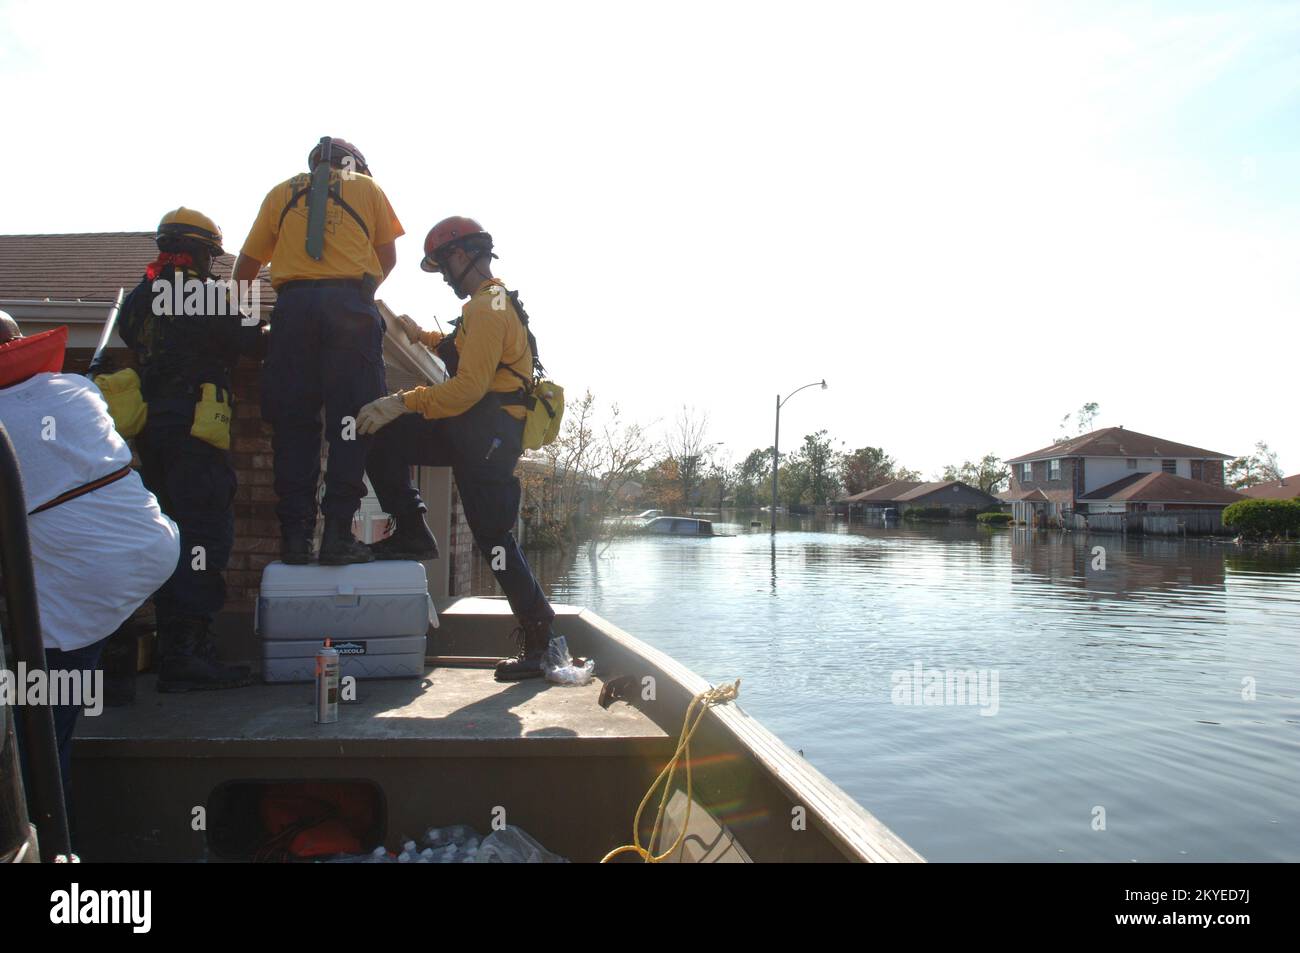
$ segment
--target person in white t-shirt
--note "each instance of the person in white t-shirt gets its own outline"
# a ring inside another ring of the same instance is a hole
[[[30,545],[48,671],[94,671],[107,638],[172,575],[179,560],[179,532],[130,465],[132,453],[118,434],[99,390],[84,376],[48,370],[29,373],[35,366],[61,367],[67,328],[25,338],[10,317],[0,312],[0,420],[16,451],[26,499]],[[71,740],[80,707],[56,704],[53,711],[66,793]]]

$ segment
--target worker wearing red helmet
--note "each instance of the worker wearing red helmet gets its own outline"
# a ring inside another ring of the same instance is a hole
[[[514,471],[522,450],[526,392],[537,367],[537,348],[518,297],[491,273],[492,238],[475,220],[454,216],[436,224],[426,238],[422,270],[440,274],[458,298],[466,299],[452,335],[423,330],[406,315],[399,319],[407,339],[436,349],[451,374],[446,382],[384,397],[361,409],[358,432],[375,434],[366,467],[382,508],[397,521],[395,533],[370,548],[377,559],[430,559],[437,554],[434,539],[424,519],[425,506],[410,479],[410,466],[451,466],[474,541],[492,569],[519,624],[520,654],[497,664],[496,679],[506,681],[542,676],[554,613],[513,535],[522,493]]]
[[[321,456],[320,412],[323,406],[329,452],[322,509],[326,520],[318,561],[333,565],[371,561],[370,551],[353,536],[351,523],[365,493],[364,468],[369,438],[356,433],[355,418],[361,406],[387,392],[382,351],[384,323],[374,301],[374,291],[396,264],[395,239],[404,232],[385,194],[376,183],[360,150],[344,140],[325,136],[308,156],[309,174],[290,177],[267,194],[238,259],[233,278],[251,282],[264,262],[270,262],[271,282],[277,293],[262,389],[262,416],[273,426],[274,478],[282,536],[281,557],[285,563],[309,563],[317,516],[316,498]]]

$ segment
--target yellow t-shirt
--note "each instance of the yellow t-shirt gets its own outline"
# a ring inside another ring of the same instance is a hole
[[[524,386],[519,377],[499,365],[504,363],[530,381],[532,376],[532,355],[526,332],[502,283],[494,278],[486,280],[463,306],[461,319],[454,341],[458,354],[457,374],[444,383],[413,389],[402,394],[406,407],[430,419],[452,417],[467,412],[489,392],[512,393]],[[428,331],[423,338],[424,343],[433,348],[441,341],[443,335],[436,331]],[[522,406],[510,405],[502,409],[517,419],[524,419],[526,412]]]
[[[384,277],[374,246],[390,243],[405,233],[385,194],[370,176],[358,173],[342,174],[340,170],[331,169],[331,183],[367,225],[369,238],[352,216],[331,197],[327,203],[324,250],[321,261],[314,260],[305,252],[309,196],[304,194],[281,221],[281,216],[295,192],[310,186],[310,175],[303,173],[275,186],[266,196],[242,249],[243,254],[264,264],[269,262],[272,286],[277,288],[286,281],[306,279]]]

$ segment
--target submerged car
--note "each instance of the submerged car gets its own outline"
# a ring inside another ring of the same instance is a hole
[[[645,531],[651,533],[690,536],[715,536],[712,521],[702,519],[668,516],[659,516],[649,521],[644,527]]]

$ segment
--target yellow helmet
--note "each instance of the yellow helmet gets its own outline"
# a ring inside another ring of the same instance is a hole
[[[164,215],[159,224],[155,238],[161,251],[168,251],[184,244],[196,243],[207,247],[211,254],[216,255],[224,254],[221,229],[210,218],[196,210],[180,207]]]

